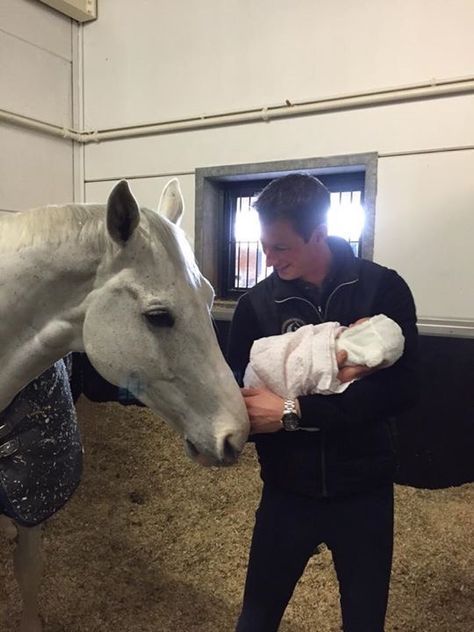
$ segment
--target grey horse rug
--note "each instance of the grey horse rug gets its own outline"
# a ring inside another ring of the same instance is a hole
[[[82,470],[82,444],[69,382],[69,376],[64,362],[60,360],[20,392],[6,409],[0,413],[0,511],[24,526],[33,526],[42,522],[61,508],[73,494],[80,481]]]

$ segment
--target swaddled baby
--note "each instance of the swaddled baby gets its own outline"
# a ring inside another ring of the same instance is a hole
[[[244,386],[252,388],[266,388],[284,398],[294,398],[301,395],[312,394],[328,394],[341,393],[349,386],[350,382],[342,384],[337,377],[339,369],[336,356],[339,351],[347,351],[347,359],[344,365],[364,365],[370,368],[377,367],[384,368],[392,365],[401,357],[404,347],[404,338],[400,326],[385,315],[381,314],[359,321],[350,327],[343,327],[337,322],[330,322],[317,325],[306,325],[293,332],[259,339],[252,345],[249,362],[244,377]]]

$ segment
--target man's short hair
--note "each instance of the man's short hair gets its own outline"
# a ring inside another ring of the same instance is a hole
[[[285,220],[290,222],[294,229],[305,241],[309,240],[315,228],[327,222],[327,213],[330,203],[330,194],[324,185],[313,175],[297,173],[287,175],[276,179],[269,183],[260,193],[254,205],[259,215],[260,221],[264,224],[269,224],[278,220]]]

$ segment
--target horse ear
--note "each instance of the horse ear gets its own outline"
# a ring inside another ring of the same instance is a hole
[[[179,224],[184,210],[184,201],[180,187],[179,182],[177,178],[172,178],[166,185],[161,195],[158,210],[159,213],[175,224]]]
[[[139,207],[137,202],[130,190],[127,180],[121,180],[112,190],[109,196],[107,204],[107,230],[114,241],[123,246],[130,238],[139,223]]]

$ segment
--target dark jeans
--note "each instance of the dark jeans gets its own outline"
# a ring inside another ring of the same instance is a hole
[[[242,611],[235,632],[273,632],[277,630],[285,609],[310,557],[314,554],[317,546],[323,542],[331,549],[339,586],[344,632],[383,632],[388,596],[393,544],[393,485],[389,484],[372,491],[342,498],[313,499],[296,495],[265,486],[257,513],[249,560]]]

